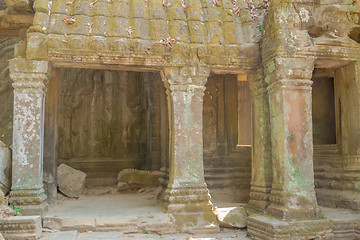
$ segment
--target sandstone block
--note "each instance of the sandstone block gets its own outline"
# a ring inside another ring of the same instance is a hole
[[[247,225],[247,215],[246,210],[242,207],[233,207],[229,208],[218,208],[214,211],[217,217],[219,224],[221,227],[240,228],[245,228]]]
[[[46,240],[76,240],[78,236],[78,232],[76,231],[67,231],[63,232],[58,232],[49,234],[43,238],[41,239]]]
[[[78,198],[80,195],[85,186],[86,175],[85,173],[70,167],[64,164],[61,164],[58,168],[57,173],[58,171],[58,189],[65,195],[72,198]]]
[[[41,238],[40,237],[42,233],[41,218],[40,216],[15,216],[11,217],[0,219],[0,231],[3,235],[5,239],[10,240],[28,240]]]
[[[121,182],[126,182],[130,184],[135,184],[149,186],[158,186],[159,184],[158,180],[162,173],[158,172],[145,171],[133,169],[123,169],[118,175],[118,181]]]
[[[10,190],[11,182],[11,152],[9,148],[2,142],[0,140],[0,189],[3,190],[4,193],[6,193]]]

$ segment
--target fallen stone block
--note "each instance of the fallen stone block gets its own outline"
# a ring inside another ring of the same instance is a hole
[[[139,185],[156,187],[159,186],[159,177],[161,176],[161,172],[153,171],[155,172],[132,169],[125,169],[121,171],[120,171],[118,175],[118,181],[120,182],[124,182],[130,184],[134,184]]]
[[[0,240],[5,240],[1,233],[0,234]]]
[[[13,216],[9,217],[0,219],[0,231],[3,235],[6,240],[29,240],[41,238],[40,237],[42,233],[41,218],[40,216]]]
[[[58,167],[57,171],[58,175],[58,187],[59,191],[63,193],[65,195],[72,198],[79,198],[80,195],[85,186],[86,174],[83,172],[70,167],[68,165],[62,164]]]
[[[11,182],[11,152],[9,148],[2,142],[0,140],[0,189],[3,190],[4,193],[6,193],[10,190]]]
[[[226,208],[215,208],[214,212],[218,220],[219,224],[220,227],[237,228],[245,228],[247,225],[247,215],[246,210],[242,207],[230,207]]]

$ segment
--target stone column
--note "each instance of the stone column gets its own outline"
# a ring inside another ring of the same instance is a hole
[[[271,215],[283,219],[290,220],[316,218],[320,217],[320,210],[317,204],[314,187],[313,152],[312,117],[312,82],[311,80],[314,64],[312,60],[297,58],[283,58],[279,57],[266,63],[265,69],[267,69],[266,76],[270,83],[268,89],[269,93],[272,149],[273,178],[273,182],[270,200],[272,204],[267,208],[267,213]]]
[[[258,209],[263,211],[270,205],[270,196],[272,181],[272,170],[271,147],[271,135],[269,106],[269,102],[267,88],[268,84],[264,80],[263,68],[255,73],[249,75],[249,83],[251,91],[252,103],[252,173],[251,182],[250,199],[249,204]]]
[[[13,128],[13,146],[12,169],[12,184],[10,196],[11,203],[22,209],[21,213],[24,215],[41,215],[47,206],[45,202],[46,198],[43,187],[43,134],[44,112],[45,82],[47,78],[46,76],[48,69],[48,62],[42,61],[33,61],[17,58],[10,61],[10,76],[14,82],[13,84],[14,90],[14,105]]]
[[[57,193],[57,171],[58,161],[57,163],[58,155],[58,116],[59,108],[58,110],[59,87],[60,69],[56,68],[51,68],[49,76],[49,82],[47,86],[47,95],[45,99],[44,141],[43,173],[44,190],[47,196],[47,203],[53,203],[56,201]]]
[[[172,213],[176,224],[180,232],[195,232],[199,230],[209,230],[213,229],[218,230],[215,217],[212,211],[212,206],[208,189],[204,179],[202,126],[203,122],[202,118],[203,112],[203,99],[205,87],[209,73],[209,68],[187,67],[182,68],[168,68],[164,69],[164,82],[167,90],[169,113],[170,163],[168,188],[165,192],[165,205],[168,212]]]

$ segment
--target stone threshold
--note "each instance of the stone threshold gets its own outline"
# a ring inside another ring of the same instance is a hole
[[[162,214],[158,216],[148,215],[150,216],[132,217],[125,218],[113,217],[88,217],[84,218],[80,217],[55,217],[57,216],[45,217],[43,219],[43,228],[45,228],[56,231],[73,231],[86,232],[90,231],[95,232],[121,232],[125,234],[132,233],[154,233],[162,235],[165,234],[172,234],[177,232],[176,228],[168,214]]]
[[[282,240],[289,239],[306,240],[310,239],[349,240],[360,239],[360,219],[334,219],[330,218],[324,219],[290,221],[280,220],[270,216],[264,215],[253,215],[248,218],[248,234],[252,239],[267,240]]]

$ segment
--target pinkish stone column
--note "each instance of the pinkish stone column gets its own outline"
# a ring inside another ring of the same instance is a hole
[[[251,187],[249,204],[260,210],[264,210],[270,205],[270,196],[272,181],[271,137],[271,133],[269,111],[269,101],[267,89],[268,84],[264,80],[263,68],[255,73],[249,75],[249,81],[252,99],[252,168]]]
[[[168,188],[165,192],[165,204],[168,212],[172,213],[179,231],[184,232],[195,232],[198,230],[210,229],[218,230],[215,217],[212,211],[212,206],[208,189],[204,179],[203,154],[203,138],[202,134],[203,130],[203,100],[205,85],[210,72],[208,68],[188,67],[182,68],[168,68],[164,69],[164,82],[167,89],[169,117],[170,163]]]
[[[17,58],[10,61],[10,76],[14,82],[13,84],[14,90],[14,105],[13,128],[12,186],[10,196],[11,203],[22,209],[21,213],[24,215],[40,215],[47,206],[44,202],[46,198],[43,187],[43,132],[44,114],[45,82],[47,78],[46,76],[48,69],[48,62],[42,61],[33,61]]]
[[[317,204],[314,187],[313,152],[312,117],[312,83],[311,79],[314,66],[312,59],[290,58],[280,58],[280,57],[268,62],[266,66],[266,76],[269,81],[268,92],[269,90],[272,149],[273,179],[272,189],[270,198],[271,204],[267,209],[267,213],[276,217],[287,220],[316,218],[320,217],[320,210]]]

